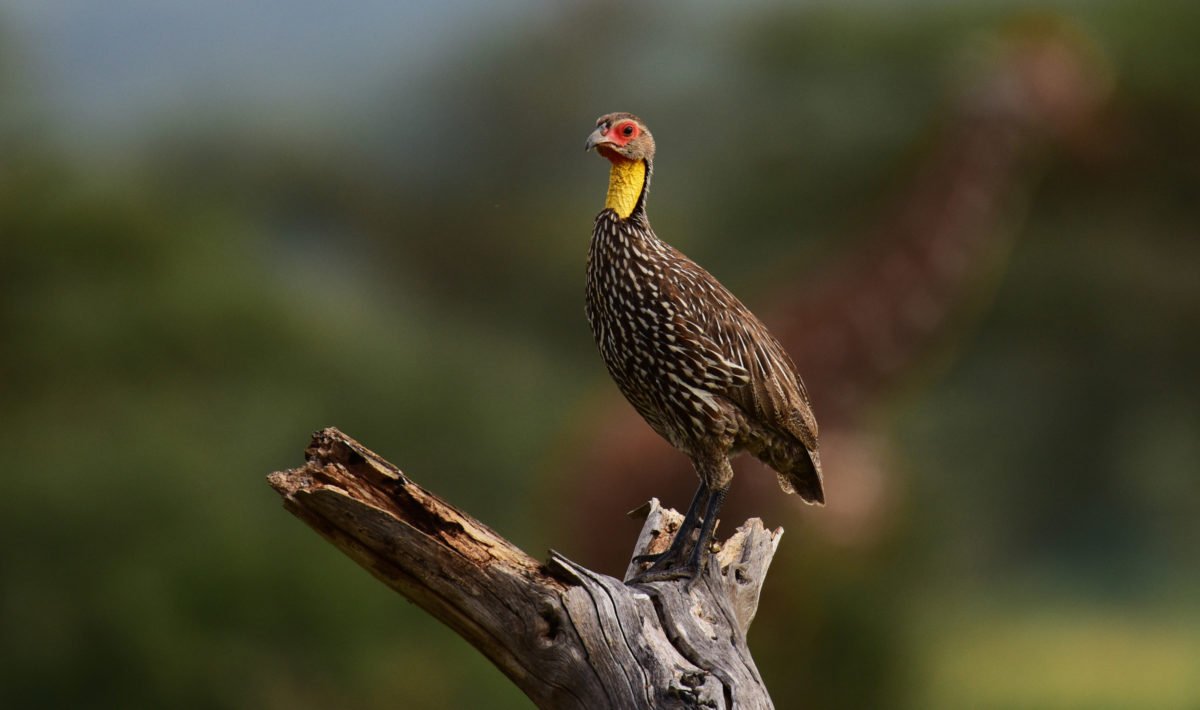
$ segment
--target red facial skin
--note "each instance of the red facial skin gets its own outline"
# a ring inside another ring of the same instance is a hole
[[[601,135],[605,137],[605,142],[597,146],[597,151],[610,160],[616,160],[624,157],[612,150],[611,146],[621,148],[639,136],[640,130],[636,123],[627,120],[622,121],[607,129],[601,129]]]
[[[640,130],[636,123],[629,121],[623,121],[616,124],[607,130],[601,129],[601,135],[605,136],[606,140],[619,147],[622,147],[639,135]],[[629,133],[625,133],[628,129]]]

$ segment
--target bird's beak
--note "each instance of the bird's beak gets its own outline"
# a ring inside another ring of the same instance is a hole
[[[602,133],[602,128],[598,127],[589,136],[585,144],[585,152],[604,144],[611,144],[612,142],[609,138]]]

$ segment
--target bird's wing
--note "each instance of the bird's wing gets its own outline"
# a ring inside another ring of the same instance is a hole
[[[748,343],[747,368],[750,374],[750,385],[741,392],[743,399],[750,399],[754,407],[754,411],[767,421],[783,429],[802,442],[809,451],[817,450],[817,424],[806,389],[790,358],[775,338],[756,320],[751,321],[760,327],[751,333],[752,341]]]
[[[743,387],[749,384],[751,380],[750,372],[739,362],[729,357],[701,326],[685,317],[677,315],[674,320],[674,331],[680,334],[681,340],[687,343],[676,348],[678,356],[682,359],[691,361],[693,372],[698,373],[697,385],[717,394],[725,394],[729,391]]]
[[[715,393],[725,396],[764,424],[792,435],[811,451],[817,450],[817,425],[806,389],[786,351],[759,320],[735,297],[713,279],[710,284],[710,304],[718,307],[708,309],[704,319],[688,314],[677,319],[676,328],[683,328],[706,363],[705,372]]]

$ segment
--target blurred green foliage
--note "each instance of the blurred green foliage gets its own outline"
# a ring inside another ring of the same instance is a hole
[[[105,160],[71,152],[41,122],[22,58],[10,51],[0,67],[0,442],[8,470],[0,503],[0,692],[11,707],[525,707],[524,698],[458,638],[394,596],[282,511],[263,475],[296,464],[309,431],[335,423],[532,552],[572,546],[545,523],[569,472],[551,466],[606,381],[581,314],[586,237],[603,188],[603,167],[578,149],[595,114],[634,109],[654,125],[661,152],[652,207],[657,230],[748,295],[849,248],[834,238],[864,223],[927,137],[958,53],[1015,12],[998,4],[756,6],[718,21],[681,17],[682,7],[580,4],[453,48],[425,80],[284,130],[238,119],[237,107],[163,118],[132,154]],[[1116,80],[1114,145],[1095,163],[1046,155],[1009,267],[990,310],[958,338],[953,360],[919,378],[881,412],[900,450],[909,503],[893,540],[871,552],[823,549],[798,535],[786,539],[764,605],[750,642],[779,707],[1197,707],[1200,675],[1200,435],[1200,147],[1199,5],[1113,1],[1061,6],[1102,48]]]

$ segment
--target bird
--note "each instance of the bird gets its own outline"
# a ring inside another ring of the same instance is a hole
[[[813,505],[825,503],[817,424],[806,388],[789,355],[758,318],[709,272],[655,234],[645,208],[654,167],[655,141],[644,121],[629,112],[601,115],[584,146],[610,161],[610,173],[605,205],[595,218],[586,264],[585,312],[604,364],[622,394],[656,433],[690,458],[701,482],[670,545],[662,553],[634,558],[650,565],[630,579],[630,583],[696,578],[706,561],[717,517],[734,475],[730,458],[744,450],[774,469],[782,489]]]

